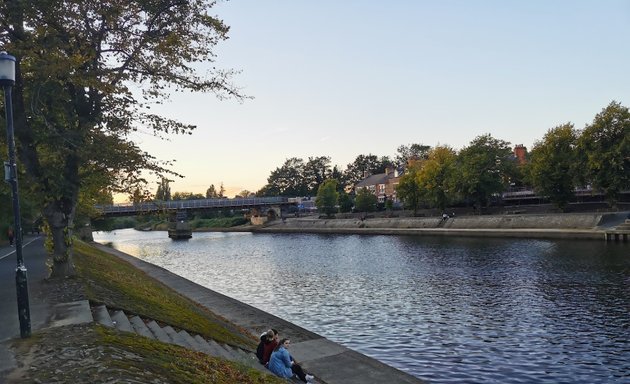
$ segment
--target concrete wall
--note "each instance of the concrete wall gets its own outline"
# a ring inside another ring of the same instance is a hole
[[[594,213],[588,214],[568,214],[514,215],[478,216],[466,216],[450,218],[443,223],[441,217],[417,218],[373,218],[364,220],[354,219],[291,219],[283,223],[279,222],[272,225],[307,229],[326,228],[330,229],[371,228],[391,228],[395,229],[430,228],[462,229],[595,229],[602,218],[602,214]]]

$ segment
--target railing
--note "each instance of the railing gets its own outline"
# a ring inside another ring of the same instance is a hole
[[[169,201],[157,201],[137,203],[128,203],[109,205],[96,205],[95,208],[101,211],[104,215],[127,214],[142,212],[152,212],[168,210],[208,209],[219,208],[244,208],[260,206],[278,205],[291,204],[286,197],[262,197],[259,198],[212,199],[185,200]]]

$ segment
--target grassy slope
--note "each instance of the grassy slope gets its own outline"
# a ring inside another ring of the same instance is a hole
[[[85,243],[77,241],[75,245],[75,264],[79,274],[84,283],[89,300],[96,303],[102,303],[114,308],[122,309],[129,313],[156,320],[167,324],[212,338],[218,341],[250,349],[254,348],[256,341],[244,331],[185,297],[180,295],[160,282],[148,276],[128,263],[116,257],[89,246]]]

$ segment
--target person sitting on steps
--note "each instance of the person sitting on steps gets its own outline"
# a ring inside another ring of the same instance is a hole
[[[286,338],[283,338],[275,349],[271,356],[268,366],[269,370],[278,376],[284,378],[290,378],[294,375],[298,377],[302,382],[309,383],[315,377],[306,373],[299,364],[294,361],[288,352],[288,348],[290,344],[290,339]]]
[[[273,351],[278,344],[278,331],[274,329],[271,329],[261,335],[260,340],[261,340],[257,348],[256,354],[258,358],[260,363],[267,366],[271,355]]]

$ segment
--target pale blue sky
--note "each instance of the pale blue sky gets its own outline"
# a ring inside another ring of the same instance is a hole
[[[229,40],[220,44],[216,66],[243,70],[234,80],[253,99],[241,104],[234,101],[217,101],[212,94],[176,94],[162,113],[199,125],[193,136],[174,137],[172,142],[160,144],[144,133],[135,137],[142,147],[162,159],[177,159],[174,169],[187,177],[172,184],[172,190],[204,193],[209,185],[223,182],[230,196],[244,188],[254,192],[264,185],[270,172],[290,157],[328,156],[343,169],[360,154],[394,155],[399,144],[447,144],[459,150],[480,134],[489,133],[500,139],[530,147],[550,128],[569,121],[582,128],[613,99],[630,106],[630,1],[579,1],[489,1],[407,0],[377,1],[235,0],[218,4],[213,11],[231,27]]]

